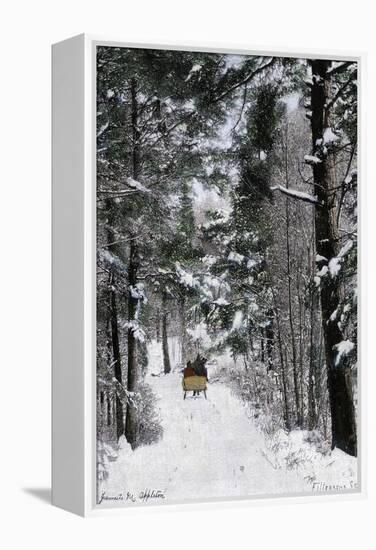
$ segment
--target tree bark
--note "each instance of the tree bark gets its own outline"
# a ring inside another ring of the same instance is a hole
[[[261,328],[260,351],[261,349],[261,362],[264,363],[265,363],[265,344],[264,346],[265,338],[265,329],[263,328]]]
[[[287,271],[288,293],[288,306],[290,331],[291,337],[292,359],[294,390],[296,412],[297,424],[301,428],[303,423],[302,421],[300,405],[300,399],[299,382],[297,360],[296,343],[294,323],[293,314],[291,284],[292,286],[290,240],[290,216],[289,199],[286,197],[286,253]],[[288,161],[288,139],[287,128],[286,126],[285,147],[285,180],[286,188],[289,189]]]
[[[300,266],[297,275],[297,291],[299,311],[299,385],[300,405],[300,409],[301,427],[304,427],[305,423],[304,410],[304,366],[303,368],[304,360],[304,348],[303,344],[304,338],[304,331],[303,320],[305,316],[305,310],[302,295],[303,291],[300,284],[302,274]]]
[[[185,299],[186,298],[182,297],[179,302],[180,322],[180,333],[181,355],[181,359],[182,367],[185,367],[186,363],[187,353],[186,345],[187,347],[187,333],[186,324],[185,303]]]
[[[281,376],[281,387],[284,406],[284,419],[285,425],[287,430],[291,430],[291,417],[288,398],[287,376],[286,371],[284,358],[283,353],[283,346],[282,342],[280,320],[279,315],[278,306],[275,299],[275,294],[272,286],[271,288],[273,297],[274,304],[275,316],[277,323],[277,338],[280,358]]]
[[[167,299],[165,294],[163,294],[163,305],[162,328],[162,344],[163,356],[164,374],[167,374],[171,372],[171,366],[169,354],[168,343],[168,323],[167,321],[168,317],[168,313],[167,309],[166,304]]]
[[[311,60],[312,75],[317,75],[313,80],[311,91],[311,107],[312,113],[311,122],[313,155],[320,155],[321,162],[313,164],[314,190],[320,204],[315,208],[316,244],[317,253],[329,260],[338,254],[337,198],[336,194],[337,182],[335,166],[335,152],[331,146],[327,152],[322,153],[323,136],[325,128],[330,128],[330,110],[325,107],[330,101],[332,90],[331,75],[327,73],[331,66],[331,62],[326,60]],[[357,452],[357,442],[355,412],[353,400],[353,392],[351,380],[351,370],[346,357],[337,358],[337,346],[344,338],[336,320],[331,319],[332,313],[338,308],[343,298],[343,289],[339,276],[332,277],[328,275],[322,278],[320,299],[321,303],[323,332],[327,370],[329,396],[332,426],[332,448],[337,447],[351,455],[356,456]]]
[[[315,389],[318,382],[316,378],[316,371],[317,369],[315,363],[317,360],[316,354],[318,350],[318,347],[315,340],[315,336],[317,336],[317,320],[316,318],[319,307],[318,298],[318,293],[316,289],[311,289],[310,320],[310,338],[309,361],[308,388],[308,429],[311,430],[315,429],[317,425],[317,406],[315,396]]]
[[[120,343],[118,321],[118,307],[117,296],[115,288],[116,282],[116,277],[114,271],[112,270],[109,277],[109,297],[108,310],[110,329],[110,341],[107,349],[112,352],[114,375],[115,378],[122,386],[123,382],[121,356],[120,351]],[[116,392],[115,404],[116,410],[115,419],[116,417],[116,435],[118,440],[124,433],[125,428],[124,415],[124,409],[122,401]],[[109,243],[115,242],[115,235],[112,229],[114,216],[114,206],[111,200],[106,199],[106,208],[109,214],[109,222],[107,230],[107,238]],[[109,251],[117,254],[116,245],[110,245]]]
[[[128,323],[129,323],[127,335],[128,362],[127,385],[128,392],[136,392],[138,383],[137,341],[135,337],[133,324],[137,322],[139,302],[132,292],[132,289],[136,287],[138,280],[138,271],[140,261],[138,247],[135,236],[132,232],[130,235],[130,243],[128,273],[129,294],[128,307]],[[131,116],[133,140],[132,157],[132,175],[135,180],[138,180],[140,173],[140,148],[139,139],[140,135],[138,127],[138,110],[136,81],[132,78],[131,85],[131,106],[132,104]],[[137,411],[134,405],[128,402],[125,431],[127,440],[134,449],[137,445],[138,429],[138,424]]]
[[[269,309],[267,313],[268,319],[268,323],[265,329],[266,344],[267,360],[267,370],[269,371],[274,369],[273,360],[274,336],[274,314],[273,309]]]
[[[137,341],[135,337],[133,323],[137,322],[137,316],[138,300],[132,295],[131,288],[137,284],[137,274],[139,265],[138,248],[132,239],[130,249],[130,257],[128,269],[128,282],[130,289],[128,303],[128,322],[129,324],[127,334],[128,367],[127,376],[127,388],[128,392],[137,392],[138,374],[137,351]],[[137,412],[133,404],[128,403],[127,410],[125,432],[127,440],[133,448],[137,445]]]
[[[160,340],[160,318],[159,309],[156,313],[155,323],[156,333],[156,340],[159,344]]]
[[[112,272],[110,283],[110,315],[111,325],[112,347],[114,363],[114,374],[117,381],[122,385],[122,372],[118,325],[118,319],[116,297],[114,286],[114,276]],[[124,414],[122,401],[116,393],[115,405],[116,403],[116,431],[118,440],[124,433]]]

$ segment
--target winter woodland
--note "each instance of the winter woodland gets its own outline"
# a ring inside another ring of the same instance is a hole
[[[101,505],[163,502],[357,490],[357,459],[357,62],[110,47],[97,48],[97,499]],[[182,370],[199,355],[205,357],[208,374],[207,396],[190,394],[183,400]]]

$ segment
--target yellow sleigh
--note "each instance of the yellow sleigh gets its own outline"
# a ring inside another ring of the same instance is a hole
[[[204,392],[205,399],[207,398],[206,394],[207,384],[207,380],[205,376],[201,376],[193,375],[195,376],[190,376],[183,379],[182,383],[184,392],[184,400],[186,397],[186,393],[189,391],[196,392],[198,393],[202,391]]]

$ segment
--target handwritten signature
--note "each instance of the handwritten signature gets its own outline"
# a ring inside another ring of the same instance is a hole
[[[107,494],[104,490],[101,494],[98,500],[98,504],[108,501],[117,502],[141,502],[145,503],[150,500],[161,499],[166,499],[164,491],[157,489],[151,489],[147,488],[136,495],[128,491],[123,493],[123,492],[118,493],[113,495]]]
[[[354,480],[350,480],[348,483],[338,484],[331,484],[324,482],[313,482],[312,485],[312,491],[316,492],[323,491],[336,491],[356,489],[358,488],[358,483],[353,481]]]

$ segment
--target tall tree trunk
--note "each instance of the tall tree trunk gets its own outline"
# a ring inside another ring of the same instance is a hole
[[[165,293],[163,295],[163,303],[162,326],[162,342],[163,358],[164,374],[167,374],[171,372],[171,366],[169,354],[168,343],[168,330],[167,323],[168,315],[167,304],[166,306],[167,299]]]
[[[155,321],[156,335],[156,340],[159,344],[160,340],[160,317],[159,308],[156,313]]]
[[[183,368],[186,364],[187,352],[187,333],[186,324],[185,301],[185,297],[182,297],[179,301],[180,323],[180,334],[181,356],[181,362]]]
[[[320,203],[315,210],[316,238],[316,245],[317,253],[329,260],[338,254],[337,196],[336,194],[337,182],[335,164],[335,154],[332,146],[325,153],[322,148],[325,128],[330,128],[330,111],[328,107],[332,92],[331,76],[328,72],[331,66],[331,62],[326,60],[311,60],[313,80],[311,91],[311,106],[312,114],[311,121],[313,154],[318,155],[322,162],[313,163],[314,187],[315,193]],[[327,369],[328,387],[331,415],[332,429],[332,448],[337,447],[350,454],[355,456],[357,452],[357,446],[356,425],[352,383],[350,366],[346,356],[338,357],[337,346],[344,338],[336,320],[331,319],[332,313],[339,307],[343,297],[343,289],[339,276],[328,276],[322,278],[321,291],[321,298],[322,321]]]
[[[299,382],[297,360],[296,343],[294,323],[292,303],[292,293],[291,288],[292,284],[291,265],[290,238],[290,212],[289,199],[286,197],[286,255],[287,271],[288,293],[288,301],[289,321],[291,338],[292,356],[293,377],[297,424],[300,428],[302,426],[302,422],[300,406],[300,399]],[[288,131],[286,126],[285,145],[285,180],[286,188],[289,189],[288,158]]]
[[[327,369],[323,369],[323,365],[326,365],[325,354],[321,318],[321,316],[317,323],[318,333],[318,350],[316,351],[315,370],[315,389],[316,411],[317,425],[319,425],[321,420],[323,420],[323,412],[326,407],[326,403],[328,399],[327,376]]]
[[[122,370],[119,340],[118,319],[116,296],[114,285],[115,282],[113,273],[111,273],[110,284],[110,313],[113,359],[114,357],[114,374],[117,381],[122,385]],[[116,432],[118,440],[124,433],[124,414],[122,402],[117,393],[115,401],[116,407]]]
[[[274,337],[274,314],[273,309],[269,309],[267,312],[268,319],[268,323],[265,328],[266,345],[267,359],[267,370],[269,371],[274,368],[273,363],[273,359]]]
[[[304,404],[304,347],[303,345],[305,333],[303,320],[305,317],[305,309],[303,299],[303,295],[304,289],[301,288],[302,273],[300,264],[298,269],[297,267],[297,291],[299,314],[299,384],[300,406],[301,427],[304,427],[305,423],[304,411],[305,413]]]
[[[128,392],[136,392],[139,379],[137,353],[137,341],[135,337],[134,324],[138,322],[138,315],[139,301],[131,291],[136,287],[138,280],[138,272],[140,260],[137,242],[134,234],[130,234],[130,243],[128,273],[129,294],[128,309],[128,327],[127,338],[128,360],[127,388]],[[138,110],[136,81],[132,78],[131,85],[131,94],[132,110],[131,114],[133,145],[132,152],[132,175],[135,180],[138,180],[140,173],[140,148],[139,139],[140,135],[138,127]],[[138,427],[137,411],[134,405],[128,402],[125,431],[127,440],[134,449],[137,445]]]
[[[132,287],[134,288],[137,283],[137,273],[139,265],[138,249],[133,239],[130,248],[130,257],[128,269],[128,282],[130,289],[128,301],[128,320],[127,343],[128,359],[127,382],[127,388],[128,392],[137,392],[138,374],[137,347],[137,341],[134,334],[134,325],[137,321],[137,312],[139,303],[132,293]],[[128,403],[127,410],[125,432],[127,440],[133,448],[137,445],[137,409],[130,403]]]
[[[272,285],[271,288],[273,297],[275,316],[277,323],[277,337],[279,353],[280,357],[281,377],[281,387],[284,406],[284,419],[285,425],[287,430],[291,430],[291,417],[289,405],[286,367],[287,363],[285,364],[283,352],[283,348],[280,322],[278,306],[276,302],[275,295]]]
[[[312,289],[311,292],[310,317],[310,337],[309,360],[308,391],[308,429],[311,430],[315,429],[317,425],[317,406],[315,396],[315,389],[318,382],[316,378],[316,372],[317,368],[315,363],[317,359],[316,355],[318,348],[315,338],[318,336],[317,331],[317,313],[319,309],[318,298],[318,293],[316,289]]]
[[[307,415],[308,429],[313,431],[318,425],[319,416],[318,413],[318,399],[321,393],[321,376],[319,376],[321,347],[321,343],[320,302],[318,289],[312,284],[309,295],[310,301],[310,312],[309,347],[308,363],[309,362],[308,376]],[[315,221],[313,216],[312,221],[312,231],[307,248],[308,267],[307,270],[307,279],[312,281],[315,273],[317,264],[316,259],[315,236]]]
[[[109,278],[109,296],[108,311],[110,330],[110,340],[107,349],[112,352],[114,375],[115,378],[122,386],[123,382],[121,356],[120,351],[120,343],[118,321],[118,306],[116,289],[116,275],[112,269]],[[125,427],[124,418],[124,409],[122,401],[116,392],[115,404],[116,410],[116,435],[118,439],[124,434]],[[107,228],[107,238],[109,243],[113,243],[116,240],[114,231],[112,230],[114,217],[114,204],[110,199],[106,199],[106,209],[108,213],[109,221]],[[111,253],[118,254],[116,244],[110,244],[108,249]]]
[[[261,338],[260,342],[261,344],[260,348],[261,352],[261,362],[264,363],[265,363],[265,329],[263,328],[261,328]]]

